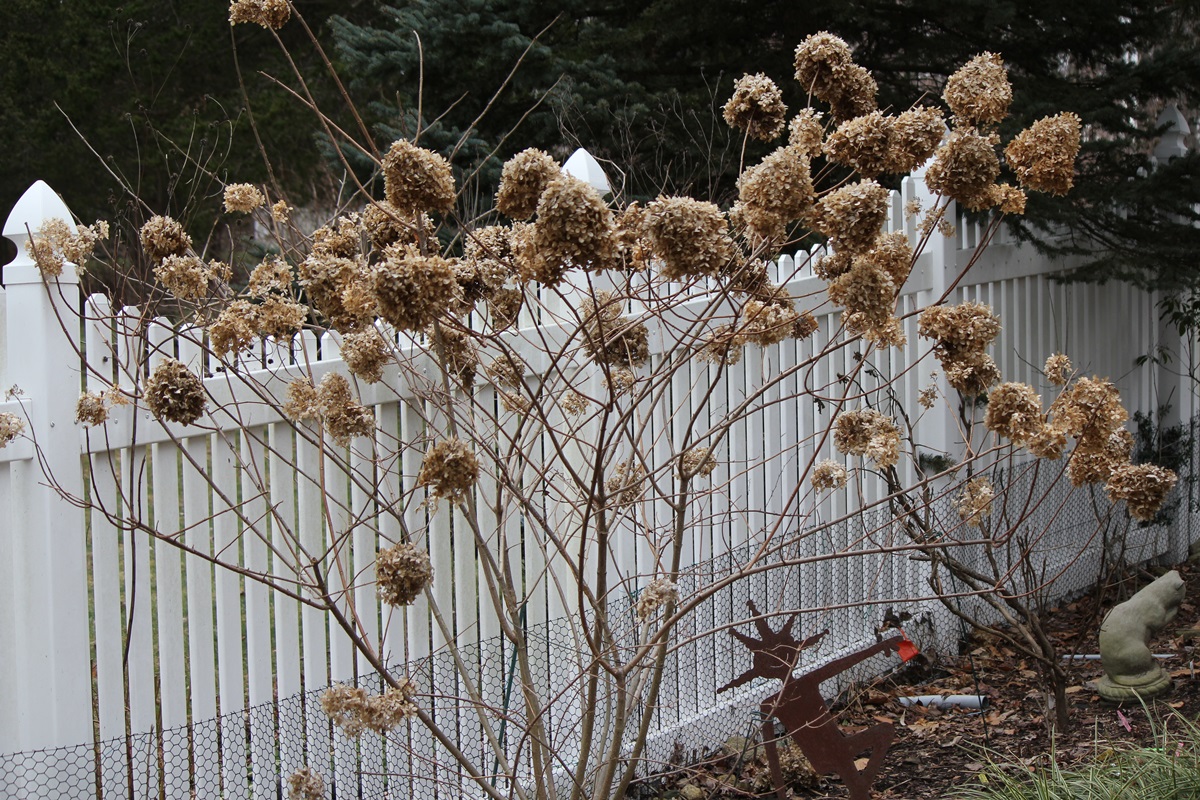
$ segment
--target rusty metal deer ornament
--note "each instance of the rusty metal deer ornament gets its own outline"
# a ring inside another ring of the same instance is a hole
[[[899,650],[904,637],[895,636],[833,661],[799,677],[792,674],[802,650],[816,645],[827,634],[828,629],[797,642],[791,631],[798,615],[792,615],[779,631],[773,631],[751,601],[749,607],[759,639],[733,630],[729,631],[753,653],[751,668],[720,689],[718,693],[743,685],[757,677],[779,679],[784,683],[779,691],[762,701],[760,706],[763,716],[763,740],[777,794],[783,800],[785,789],[774,732],[774,720],[779,720],[818,773],[836,773],[846,785],[852,800],[870,800],[870,790],[894,735],[894,726],[882,723],[856,734],[846,735],[830,713],[820,692],[820,684],[871,656]],[[868,751],[870,755],[864,768],[859,770],[855,763],[856,757]]]

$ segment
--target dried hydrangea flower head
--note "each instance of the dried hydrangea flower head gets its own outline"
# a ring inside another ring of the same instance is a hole
[[[496,209],[510,219],[522,221],[530,219],[535,213],[542,194],[550,182],[561,176],[561,170],[557,161],[547,153],[535,148],[529,148],[516,154],[504,164],[496,199]]]
[[[840,124],[824,141],[824,152],[831,161],[852,168],[864,178],[874,178],[887,170],[891,163],[892,139],[895,119],[878,111],[874,111],[868,114],[850,119]]]
[[[888,157],[882,172],[903,175],[911,172],[927,162],[936,151],[946,134],[946,126],[941,110],[931,107],[915,107],[898,115],[892,125]]]
[[[573,417],[581,415],[586,412],[590,404],[587,398],[574,390],[568,389],[559,397],[559,405],[566,414]]]
[[[0,449],[16,439],[25,428],[25,423],[21,418],[14,414],[7,412],[0,412]]]
[[[999,209],[1002,213],[1012,215],[1024,215],[1027,198],[1025,192],[1007,183],[1001,183],[991,186],[990,191],[991,195],[989,203]]]
[[[655,255],[662,259],[661,276],[668,280],[684,280],[688,278],[717,275],[725,268],[733,254],[733,243],[729,236],[727,222],[717,205],[684,197],[660,197],[646,208],[643,229]]]
[[[1000,333],[1000,320],[987,305],[969,302],[953,306],[933,306],[922,311],[918,321],[918,334],[935,341],[934,352],[944,370],[948,383],[962,394],[970,396],[982,394],[1001,379],[994,360],[984,352]]]
[[[902,287],[908,278],[913,266],[913,252],[907,236],[904,232],[893,232],[879,237],[872,248],[860,258],[871,262],[888,276],[896,287]]]
[[[753,235],[770,242],[778,242],[782,240],[790,223],[810,214],[815,198],[809,160],[799,149],[788,146],[779,148],[767,155],[759,164],[745,171],[738,179],[740,219]]]
[[[143,249],[149,258],[156,263],[172,255],[184,255],[192,246],[192,240],[179,222],[168,216],[155,215],[140,228],[140,239]]]
[[[830,459],[825,459],[815,465],[810,479],[812,487],[819,491],[828,491],[843,488],[848,482],[848,473],[844,466]]]
[[[282,407],[283,414],[289,419],[294,421],[315,420],[320,417],[320,402],[318,390],[307,378],[298,378],[288,383],[287,400]]]
[[[223,201],[226,213],[249,213],[265,204],[266,200],[261,191],[252,184],[244,183],[226,185],[224,190]]]
[[[470,387],[473,383],[478,362],[478,351],[472,338],[466,331],[448,326],[440,326],[432,336],[437,337],[432,346],[434,352],[442,361],[447,373],[465,387]]]
[[[788,128],[789,132],[788,145],[796,150],[801,154],[809,158],[813,158],[823,153],[824,128],[822,122],[823,113],[811,108],[804,108],[790,121]]]
[[[594,299],[585,299],[581,305],[583,349],[590,359],[597,363],[626,368],[642,366],[649,359],[648,329],[644,322],[629,319],[623,316],[623,301],[618,296],[604,292],[598,292]]]
[[[320,774],[308,767],[303,767],[294,772],[288,779],[288,800],[325,800],[325,783]]]
[[[385,200],[372,202],[363,209],[360,218],[361,227],[374,249],[382,250],[390,245],[400,243],[411,244],[416,242],[418,229],[432,229],[432,222],[424,213],[419,217],[415,226],[404,221],[405,214]]]
[[[381,317],[401,331],[418,331],[427,327],[457,304],[460,290],[454,262],[436,255],[423,256],[415,248],[392,246],[385,251],[385,258],[376,266],[373,278],[373,287]]]
[[[320,700],[322,710],[346,736],[354,738],[369,730],[382,735],[417,714],[418,709],[412,699],[415,695],[415,685],[405,677],[399,681],[399,688],[391,688],[382,695],[368,695],[365,689],[344,684],[333,685],[323,693]]]
[[[356,214],[337,216],[328,224],[317,228],[312,235],[311,253],[314,257],[321,256],[354,259],[361,255],[363,230],[361,218]]]
[[[1112,502],[1125,501],[1131,517],[1141,521],[1152,521],[1158,513],[1171,490],[1177,482],[1178,476],[1171,470],[1151,464],[1129,465],[1116,466],[1107,482],[1106,493]]]
[[[622,269],[632,272],[644,271],[650,266],[651,250],[646,231],[646,208],[637,202],[632,202],[616,216],[616,228],[617,256]]]
[[[524,386],[524,377],[528,369],[524,360],[514,353],[506,353],[500,357],[490,362],[485,368],[485,375],[497,386],[507,388],[520,388]]]
[[[1020,184],[1028,189],[1059,195],[1066,194],[1073,186],[1075,160],[1080,148],[1081,120],[1074,113],[1061,113],[1037,121],[1019,134],[1010,142],[1005,151],[1007,163],[1015,173]]]
[[[983,135],[970,131],[959,130],[952,133],[946,142],[937,150],[934,161],[926,171],[925,181],[930,190],[938,194],[952,198],[970,210],[976,211],[991,207],[996,199],[992,192],[993,183],[1000,174],[1000,163],[995,149],[999,139],[994,135]]]
[[[992,505],[995,494],[991,481],[985,475],[968,481],[960,495],[954,500],[960,518],[968,525],[972,527],[980,527],[984,518],[989,517],[992,511]]]
[[[455,200],[455,184],[449,163],[440,155],[402,139],[393,143],[382,162],[385,195],[388,202],[403,214],[415,215],[421,212],[449,213],[453,208]]]
[[[636,612],[639,620],[645,622],[651,619],[659,609],[678,603],[680,598],[677,585],[673,582],[663,577],[652,581],[639,592],[636,607]]]
[[[427,552],[409,543],[401,543],[379,551],[376,563],[376,577],[380,598],[386,603],[393,606],[409,606],[433,580],[433,569]]]
[[[344,684],[337,684],[326,689],[321,695],[320,704],[323,712],[348,736],[353,738],[359,736],[366,728],[365,720],[368,696],[365,689]]]
[[[867,408],[841,413],[834,424],[834,446],[841,453],[869,457],[881,468],[893,466],[899,458],[900,433],[893,420],[874,409]]]
[[[369,384],[377,383],[382,379],[383,369],[391,360],[391,353],[388,344],[378,330],[372,326],[359,331],[350,333],[344,337],[341,349],[341,355],[349,371],[358,378]]]
[[[273,338],[277,341],[290,343],[292,339],[303,327],[309,311],[307,307],[294,301],[289,297],[277,294],[271,294],[256,308],[254,319],[256,333],[260,336]]]
[[[896,286],[889,274],[871,259],[860,257],[854,259],[851,269],[829,283],[828,294],[830,301],[844,308],[847,327],[854,334],[882,333],[892,318],[896,299]]]
[[[1024,383],[1007,382],[990,391],[984,423],[988,430],[1019,443],[1025,442],[1037,435],[1041,430],[1044,424],[1041,406],[1041,399],[1031,387]]]
[[[872,248],[880,235],[890,207],[890,195],[888,190],[873,180],[862,180],[842,187],[825,195],[817,205],[813,221],[814,229],[830,238],[830,243],[835,250],[850,254],[862,253]]]
[[[374,432],[375,422],[373,411],[359,404],[353,397],[347,379],[339,373],[329,373],[322,380],[317,390],[318,405],[326,429],[339,446],[347,446],[354,437],[369,436]]]
[[[1073,370],[1069,357],[1060,353],[1055,353],[1048,357],[1043,368],[1044,375],[1051,384],[1058,386],[1063,386],[1070,380]]]
[[[231,24],[252,23],[273,30],[277,30],[287,23],[291,15],[291,9],[287,0],[234,0],[230,7],[229,20]]]
[[[101,425],[107,421],[110,409],[105,394],[97,392],[85,392],[78,399],[76,409],[76,422],[91,426]]]
[[[733,95],[723,108],[723,118],[728,125],[744,132],[749,137],[766,142],[773,141],[781,135],[786,122],[787,108],[782,99],[782,93],[774,81],[764,74],[759,73],[752,75],[746,74],[735,82]]]
[[[284,259],[277,257],[271,257],[264,260],[252,270],[249,279],[247,291],[251,297],[264,298],[273,293],[287,294],[291,291],[293,279],[292,267]]]
[[[282,224],[289,222],[293,208],[287,204],[285,200],[278,200],[270,208],[272,219],[276,222]]]
[[[1025,441],[1024,445],[1032,455],[1038,458],[1056,460],[1062,456],[1067,444],[1066,434],[1061,428],[1049,423],[1044,423],[1035,434]]]
[[[631,461],[622,461],[615,467],[611,476],[606,480],[605,487],[610,497],[620,506],[628,506],[640,500],[644,493],[645,489],[646,470],[642,464]]]
[[[465,241],[462,261],[470,268],[480,283],[483,299],[489,299],[504,287],[509,280],[516,278],[513,247],[513,229],[503,226],[486,226],[470,232]]]
[[[432,495],[436,498],[446,498],[456,502],[463,500],[477,480],[479,467],[475,455],[467,444],[454,437],[450,437],[434,444],[426,453],[416,483],[421,486],[430,486]]]
[[[681,472],[684,477],[709,477],[718,464],[709,447],[693,447],[684,453],[681,463]]]
[[[213,269],[197,256],[187,253],[180,255],[169,255],[164,258],[154,268],[155,279],[174,296],[182,300],[200,300],[208,294],[209,282],[215,277]]]
[[[1105,447],[1109,436],[1124,424],[1128,417],[1128,413],[1122,404],[1117,389],[1110,381],[1094,377],[1078,379],[1055,400],[1050,409],[1056,424],[1077,439],[1077,450],[1096,452]]]
[[[840,121],[863,115],[875,110],[877,89],[875,81],[865,69],[853,63],[851,49],[845,41],[827,32],[820,32],[805,39],[795,50],[795,77],[803,89],[830,105],[833,117]]]
[[[240,353],[253,347],[259,340],[256,306],[245,300],[235,300],[223,309],[214,321],[208,326],[209,348],[217,358],[224,359],[228,356],[236,356]]]
[[[1012,98],[1012,90],[1002,58],[997,54],[986,52],[972,58],[949,78],[943,94],[943,98],[960,124],[970,126],[997,124],[1007,117]]]
[[[616,266],[616,228],[613,214],[597,190],[587,183],[568,175],[562,175],[548,183],[539,200],[533,238],[533,255],[529,277],[547,286],[556,285],[569,268],[578,268],[596,271]]]
[[[107,222],[99,221],[90,226],[72,225],[59,218],[51,218],[42,223],[32,237],[25,242],[25,250],[34,261],[43,275],[47,277],[57,277],[62,274],[66,262],[72,263],[81,269],[92,254],[99,241],[109,237],[109,227]]]
[[[417,715],[418,707],[413,701],[416,688],[415,684],[407,678],[400,678],[398,687],[390,687],[381,695],[374,696],[368,699],[366,725],[371,730],[380,734],[389,732],[407,720]]]
[[[160,419],[187,425],[194,423],[203,414],[207,404],[207,400],[202,380],[179,361],[167,357],[158,365],[147,380],[144,389],[144,399],[148,408]]]
[[[1100,447],[1081,447],[1077,445],[1070,457],[1067,467],[1068,476],[1075,487],[1108,481],[1114,470],[1129,463],[1133,445],[1133,435],[1122,427],[1108,434]]]

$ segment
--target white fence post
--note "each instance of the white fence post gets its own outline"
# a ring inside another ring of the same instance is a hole
[[[12,463],[12,506],[0,521],[0,538],[11,538],[13,562],[0,567],[11,570],[13,608],[0,609],[0,614],[15,616],[16,642],[0,642],[0,649],[8,649],[15,674],[0,676],[0,709],[15,720],[10,739],[0,740],[0,753],[91,743],[93,731],[85,532],[82,513],[46,484],[48,474],[63,492],[82,498],[80,437],[75,424],[75,406],[81,387],[78,326],[79,279],[70,263],[59,277],[44,279],[35,262],[24,251],[30,234],[51,218],[72,221],[68,208],[46,183],[38,181],[22,196],[8,217],[2,233],[19,247],[18,257],[2,269],[8,302],[5,338],[20,347],[9,347],[6,390],[14,386],[39,456]]]

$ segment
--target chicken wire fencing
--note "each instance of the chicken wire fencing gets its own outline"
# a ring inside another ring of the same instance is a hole
[[[1009,590],[1047,606],[1084,592],[1111,569],[1155,559],[1171,563],[1187,557],[1199,511],[1195,485],[1195,437],[1179,482],[1161,514],[1151,523],[1130,522],[1122,506],[1109,504],[1101,487],[1072,488],[1059,471],[1035,462],[1018,463],[991,474],[998,498],[982,528],[964,526],[953,497],[940,497],[920,507],[916,518],[885,506],[813,529],[770,551],[749,542],[684,571],[677,584],[682,601],[709,592],[672,633],[659,702],[639,712],[652,714],[638,774],[649,775],[702,759],[729,739],[757,728],[760,701],[775,688],[774,681],[755,679],[725,693],[716,691],[749,669],[752,653],[729,634],[731,628],[747,631],[752,599],[776,630],[797,609],[796,639],[827,629],[819,646],[801,652],[801,672],[875,641],[886,617],[903,616],[906,632],[926,653],[955,652],[965,627],[931,592],[929,561],[918,551],[888,549],[913,540],[915,519],[927,544],[945,544],[967,566],[1004,580]],[[512,781],[528,779],[526,723],[515,654],[509,642],[500,638],[459,647],[481,701],[470,700],[452,654],[443,652],[410,664],[388,664],[389,671],[416,684],[416,702],[479,773],[472,779],[428,729],[414,719],[382,736],[368,731],[352,739],[334,726],[319,705],[325,686],[195,724],[85,745],[0,755],[0,796],[15,798],[287,798],[289,776],[304,766],[322,777],[328,798],[407,798],[425,800],[484,796],[480,780],[509,795]],[[555,780],[565,786],[580,758],[583,714],[611,711],[610,697],[585,710],[581,697],[591,653],[576,626],[566,619],[527,627],[533,688],[552,701],[545,714],[546,734],[559,766]],[[609,603],[613,646],[626,657],[644,636],[634,591]],[[944,574],[939,585],[958,611],[988,624],[998,617],[967,587]],[[896,659],[877,655],[825,686],[828,694],[897,666]],[[356,684],[374,694],[385,688],[378,673],[361,675]],[[485,722],[508,759],[512,773],[506,773],[485,731]],[[1010,533],[987,547],[972,543],[991,530]],[[627,753],[642,719],[634,716],[623,743]],[[592,756],[609,743],[597,741]]]

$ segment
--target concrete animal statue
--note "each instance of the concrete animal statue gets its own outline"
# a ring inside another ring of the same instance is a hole
[[[1172,570],[1146,586],[1129,599],[1111,609],[1102,622],[1099,635],[1099,649],[1105,674],[1098,684],[1098,690],[1103,698],[1116,702],[1151,698],[1167,691],[1171,686],[1170,676],[1157,662],[1149,648],[1150,638],[1175,617],[1185,593],[1185,583],[1177,572]]]

